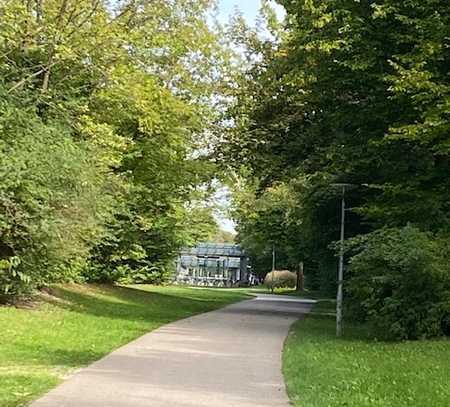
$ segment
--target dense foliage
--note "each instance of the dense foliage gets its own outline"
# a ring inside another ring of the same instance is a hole
[[[347,253],[348,305],[358,315],[383,328],[387,336],[407,339],[447,333],[450,308],[448,284],[450,233],[450,10],[445,0],[372,1],[336,0],[279,0],[288,13],[282,25],[265,1],[262,6],[267,23],[260,33],[248,28],[237,15],[229,38],[238,44],[239,57],[229,51],[227,40],[210,27],[212,0],[76,0],[0,0],[0,293],[11,297],[54,281],[83,278],[96,281],[159,282],[166,278],[178,247],[218,234],[209,199],[214,193],[215,159],[228,171],[240,241],[254,259],[254,268],[262,277],[270,268],[273,248],[276,252],[277,267],[297,271],[300,261],[305,264],[306,283],[311,288],[334,293],[336,264],[333,242],[338,239],[341,191],[333,185],[340,182],[354,185],[347,192],[346,235],[360,243]]]
[[[210,0],[141,1],[71,0],[1,0],[0,8],[0,293],[9,296],[19,294],[54,281],[83,277],[98,280],[150,281],[162,279],[168,270],[174,252],[181,246],[217,232],[211,208],[203,203],[212,192],[208,185],[214,172],[203,156],[205,135],[213,125],[213,107],[228,57],[217,36],[207,24]]]
[[[420,338],[439,335],[443,332],[450,335],[450,316],[449,312],[450,298],[450,265],[448,261],[450,248],[447,241],[443,241],[410,226],[399,229],[382,229],[355,239],[351,243],[357,247],[357,253],[351,259],[351,277],[348,285],[349,307],[353,307],[352,314],[370,322],[373,326],[376,335],[399,339]]]
[[[355,185],[346,195],[347,207],[346,237],[362,235],[387,227],[386,233],[371,235],[376,242],[404,254],[410,246],[420,247],[425,238],[432,246],[438,239],[444,247],[450,245],[450,76],[450,10],[445,0],[373,1],[333,0],[325,2],[317,0],[279,0],[287,12],[284,28],[271,21],[272,37],[261,41],[254,32],[242,29],[243,42],[253,53],[249,66],[242,76],[226,121],[232,122],[225,141],[217,148],[225,165],[231,165],[243,181],[233,184],[237,194],[235,214],[242,244],[267,259],[269,248],[276,243],[282,266],[294,267],[302,259],[305,263],[306,284],[332,292],[336,272],[336,261],[331,243],[339,238],[340,192],[333,184],[348,183]],[[404,306],[415,300],[400,289],[406,269],[441,286],[449,269],[442,268],[435,275],[436,264],[450,260],[448,252],[443,252],[441,261],[423,251],[423,258],[408,257],[411,261],[400,273],[396,260],[386,261],[386,268],[378,271],[386,281],[398,273],[399,302]],[[386,312],[378,322],[387,325],[396,317],[401,328],[390,334],[399,337],[413,337],[443,333],[443,327],[439,328],[417,308],[415,317]],[[364,292],[364,285],[372,287],[367,259],[373,255],[367,248],[350,266],[359,277],[352,286],[360,284],[358,295],[349,300],[364,308],[369,297],[381,303],[385,300],[381,291]],[[435,316],[442,319],[450,314],[448,291],[442,290],[438,298],[429,293],[432,287],[424,285],[424,294],[440,310]],[[409,224],[418,230],[391,247],[389,239]],[[425,326],[421,328],[409,319],[422,321]],[[421,284],[417,283],[413,291],[421,291]]]

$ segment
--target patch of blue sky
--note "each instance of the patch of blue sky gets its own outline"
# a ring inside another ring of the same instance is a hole
[[[229,17],[233,15],[237,9],[240,11],[250,25],[255,25],[261,6],[261,0],[218,0],[218,8],[219,12],[218,17],[220,22],[225,23],[229,20]],[[271,0],[271,5],[272,5],[281,19],[284,15],[284,11],[283,7]]]

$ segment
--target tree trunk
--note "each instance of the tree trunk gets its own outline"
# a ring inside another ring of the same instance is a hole
[[[303,291],[304,289],[304,266],[303,262],[300,262],[299,267],[299,269],[297,273],[297,278],[296,291]]]

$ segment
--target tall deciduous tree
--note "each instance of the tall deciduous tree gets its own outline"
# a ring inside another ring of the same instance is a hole
[[[205,220],[204,234],[212,233],[211,213],[197,203],[199,192],[207,198],[210,193],[204,186],[212,179],[213,168],[204,158],[205,136],[213,125],[214,105],[229,58],[217,35],[208,24],[208,14],[214,2],[207,0],[138,0],[109,1],[103,0],[9,0],[0,2],[0,153],[2,160],[0,191],[0,290],[12,294],[62,278],[76,278],[82,268],[88,278],[108,275],[121,266],[121,276],[133,281],[133,273],[159,275],[165,269],[177,248],[201,236],[202,230],[192,225],[191,219],[201,217]]]
[[[276,183],[290,184],[302,180],[308,181],[298,196],[299,222],[298,235],[302,235],[311,258],[326,267],[331,258],[330,242],[338,239],[339,202],[331,184],[338,182],[352,183],[358,186],[346,196],[353,211],[349,214],[347,228],[348,236],[366,233],[383,226],[400,227],[412,222],[422,230],[448,236],[450,223],[449,191],[450,187],[449,145],[450,55],[449,50],[450,10],[445,0],[410,1],[296,0],[279,0],[287,12],[285,28],[275,40],[245,42],[253,46],[253,63],[241,78],[242,91],[237,93],[229,113],[232,120],[227,140],[218,148],[226,163],[245,168],[246,177],[257,180],[259,187],[255,197]]]

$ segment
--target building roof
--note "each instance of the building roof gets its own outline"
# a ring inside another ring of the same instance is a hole
[[[226,243],[202,243],[192,248],[187,248],[183,249],[181,254],[184,255],[207,257],[225,256],[230,257],[246,257],[246,255],[239,245],[232,244]]]

